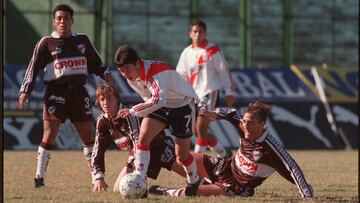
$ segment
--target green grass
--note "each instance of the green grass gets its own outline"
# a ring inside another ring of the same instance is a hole
[[[4,151],[4,189],[3,187],[4,202],[206,202],[206,203],[247,202],[358,202],[358,151],[323,151],[289,151],[298,163],[302,169],[308,182],[312,185],[316,197],[312,200],[303,200],[299,196],[296,186],[288,182],[276,173],[274,174],[255,190],[255,196],[251,198],[212,197],[183,198],[167,197],[162,197],[149,195],[148,199],[137,200],[135,201],[125,200],[117,193],[112,193],[112,185],[120,170],[123,166],[127,158],[127,152],[112,151],[108,151],[106,155],[106,180],[110,189],[106,192],[91,192],[90,175],[84,158],[81,151],[53,151],[46,176],[45,188],[33,189],[33,180],[36,168],[36,151]],[[166,170],[162,170],[157,181],[148,180],[149,185],[156,183],[161,185],[172,186],[184,186],[185,180],[179,176]]]

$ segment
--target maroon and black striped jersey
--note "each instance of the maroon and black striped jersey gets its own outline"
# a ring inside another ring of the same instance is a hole
[[[132,142],[131,148],[137,144],[139,136],[141,120],[138,117],[130,115],[125,119],[121,118],[117,118],[113,121],[107,114],[103,113],[97,119],[96,129],[96,133],[95,142],[92,155],[92,165],[94,173],[99,172],[105,173],[105,152],[109,147],[112,142],[113,142],[121,149],[118,145],[118,141],[121,137],[125,136],[130,138]],[[150,149],[155,148],[163,143],[165,139],[165,133],[161,131],[152,141],[150,145]],[[127,108],[126,106],[120,103],[119,109]]]
[[[104,79],[104,74],[107,68],[103,66],[99,55],[87,36],[84,34],[72,33],[70,37],[61,39],[55,30],[51,35],[42,38],[36,45],[34,49],[33,54],[27,69],[19,92],[24,93],[31,94],[34,87],[36,78],[38,74],[39,70],[44,70],[44,84],[64,84],[85,85],[88,73],[96,74]]]
[[[239,123],[242,118],[236,110],[237,109],[221,108],[216,108],[215,111],[219,117],[219,119],[225,119],[235,126],[239,133],[240,146],[236,154],[231,161],[231,169],[233,177],[234,177],[240,186],[254,188],[259,185],[274,172],[276,171],[283,177],[297,186],[299,192],[302,197],[313,197],[313,191],[311,187],[307,182],[302,171],[296,162],[280,143],[272,136],[268,130],[264,129],[264,133],[255,141],[250,141],[244,138],[244,133],[239,127]]]

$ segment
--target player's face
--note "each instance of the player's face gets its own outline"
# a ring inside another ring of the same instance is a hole
[[[240,122],[239,127],[243,130],[245,138],[245,139],[254,141],[262,135],[264,128],[265,122],[259,122],[258,119],[257,119],[249,113],[245,113],[243,117],[242,122]]]
[[[129,80],[133,82],[134,81],[141,76],[139,74],[140,67],[139,62],[136,62],[136,64],[127,64],[121,67],[118,67],[118,69],[122,75],[124,77]]]
[[[102,110],[109,115],[114,118],[116,116],[118,109],[118,99],[111,93],[106,92],[105,94],[101,95],[100,94],[99,101],[100,105]]]
[[[56,12],[53,20],[53,25],[55,28],[60,37],[69,37],[71,34],[71,29],[73,21],[72,17],[71,16],[68,12],[59,10],[61,11],[59,11]]]
[[[199,46],[204,42],[206,35],[206,31],[200,26],[195,25],[193,26],[192,26],[190,31],[189,32],[189,36],[192,40],[192,42],[195,46]]]

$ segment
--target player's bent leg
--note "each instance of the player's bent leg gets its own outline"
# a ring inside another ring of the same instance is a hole
[[[145,117],[142,121],[140,128],[139,140],[137,146],[136,145],[135,158],[135,172],[145,178],[146,176],[150,160],[150,144],[151,142],[155,137],[157,135],[165,128],[166,124],[163,122],[159,120],[149,117]]]
[[[77,131],[78,132],[83,143],[90,143],[95,141],[95,130],[94,123],[91,121],[78,121],[73,123]]]
[[[204,155],[203,154],[195,153],[191,153],[193,157],[196,162],[197,170],[198,174],[202,177],[209,179],[209,176],[207,172],[203,163],[203,159]]]
[[[44,181],[45,173],[47,169],[48,163],[51,157],[51,150],[54,144],[55,139],[61,122],[57,120],[44,120],[43,124],[44,126],[44,130],[42,140],[38,149],[37,162],[37,166],[36,173],[34,181],[34,187],[40,187],[45,185]]]
[[[163,196],[171,196],[182,197],[187,196],[186,193],[186,188],[168,188],[157,185],[154,185],[149,187],[149,193],[151,194]],[[213,196],[222,195],[227,195],[227,193],[220,187],[214,184],[209,184],[211,185],[200,185],[198,191],[197,196],[210,196],[215,195]]]
[[[201,196],[210,196],[215,195],[213,196],[222,195],[227,195],[227,193],[220,187],[214,184],[209,184],[211,185],[200,185],[199,187],[198,194],[196,195]]]
[[[174,161],[172,165],[171,170],[173,171],[179,175],[183,177],[186,177],[186,174],[183,167],[176,161]]]
[[[208,128],[209,122],[207,118],[203,116],[198,116],[196,120],[196,127],[195,127],[197,138],[194,151],[197,153],[203,153],[206,151],[208,144]]]
[[[188,196],[196,196],[201,180],[197,173],[197,169],[196,162],[193,157],[189,152],[190,146],[190,138],[178,138],[176,139],[175,152],[177,157],[177,161],[180,162],[184,169],[186,173],[187,182],[187,186],[185,190],[185,194]]]

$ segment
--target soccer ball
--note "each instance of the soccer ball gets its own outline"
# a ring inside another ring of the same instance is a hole
[[[141,198],[145,193],[147,189],[147,183],[145,179],[139,175],[134,173],[129,173],[125,175],[124,175],[120,181],[119,186],[119,191],[121,195],[125,198],[132,199],[137,198]]]

